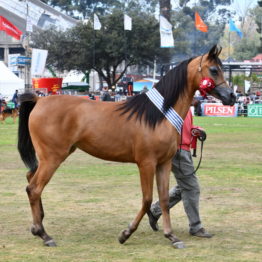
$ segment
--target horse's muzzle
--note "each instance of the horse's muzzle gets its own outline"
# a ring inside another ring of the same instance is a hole
[[[232,90],[231,88],[222,86],[217,86],[209,93],[220,100],[223,104],[224,105],[228,105],[233,106],[235,104],[236,100],[236,96]]]

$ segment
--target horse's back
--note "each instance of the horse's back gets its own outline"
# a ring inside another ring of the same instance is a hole
[[[117,110],[120,103],[112,102],[104,102],[94,101],[72,96],[51,96],[49,97],[39,98],[35,107],[31,113],[29,123],[30,133],[35,144],[37,143],[51,147],[53,151],[68,151],[72,146],[77,147],[95,156],[105,159],[112,159],[123,154],[124,148],[124,154],[130,156],[124,157],[120,161],[132,161],[132,152],[130,132],[132,132],[126,123],[120,112]]]

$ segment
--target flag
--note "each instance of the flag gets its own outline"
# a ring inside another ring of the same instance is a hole
[[[229,21],[229,32],[233,32],[233,31],[237,32],[238,35],[241,39],[243,36],[243,34],[240,29],[237,28],[233,20],[230,18]]]
[[[132,28],[132,18],[125,14],[124,15],[124,30],[130,30],[131,32]]]
[[[94,16],[94,30],[100,30],[101,28],[102,27],[98,17],[95,13]]]
[[[18,40],[20,40],[22,33],[23,35],[22,31],[21,31],[14,25],[8,20],[2,16],[0,16],[0,31],[4,31],[9,35],[17,39]]]
[[[195,12],[195,26],[197,30],[204,32],[208,32],[208,27],[203,21],[198,13],[199,12]]]
[[[164,16],[160,15],[160,37],[161,41],[160,46],[162,48],[169,48],[174,47],[174,41],[172,29],[172,25]]]

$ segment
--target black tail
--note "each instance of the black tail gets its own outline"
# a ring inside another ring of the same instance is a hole
[[[21,158],[26,166],[27,167],[33,172],[37,169],[38,165],[38,162],[36,156],[34,147],[32,143],[31,136],[30,136],[28,124],[29,116],[35,105],[37,100],[37,96],[35,94],[31,93],[25,93],[19,96],[20,103],[19,117],[18,138],[18,150],[20,154]]]

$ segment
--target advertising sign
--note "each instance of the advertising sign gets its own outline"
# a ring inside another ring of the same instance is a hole
[[[249,104],[248,107],[248,117],[262,117],[262,104]]]
[[[30,65],[31,61],[31,58],[30,57],[22,56],[18,56],[17,59],[17,65]]]
[[[15,38],[15,39],[20,40],[21,36],[24,33],[21,31],[14,25],[8,20],[5,17],[1,16],[0,17],[0,31],[5,31],[6,33],[7,34]]]
[[[37,89],[40,88],[46,88],[50,94],[57,94],[57,91],[61,89],[62,85],[62,82],[63,78],[33,78],[32,80],[33,84],[33,88]]]
[[[236,104],[233,106],[224,106],[223,104],[213,103],[203,103],[201,106],[202,110],[202,114],[203,116],[207,116],[226,117],[236,117],[238,112],[238,104]]]

